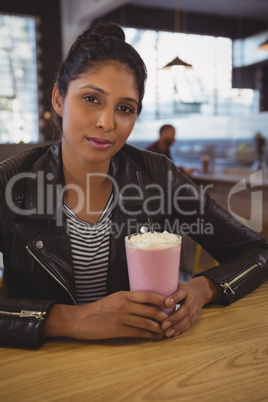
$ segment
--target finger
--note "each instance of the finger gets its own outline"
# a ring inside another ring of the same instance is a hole
[[[162,310],[157,306],[149,305],[145,304],[133,303],[129,307],[129,312],[135,315],[152,319],[158,322],[163,322],[168,316],[168,314]]]
[[[174,315],[171,320],[162,323],[162,327],[165,331],[165,336],[169,337],[171,336],[175,336],[183,333],[190,328],[197,319],[200,313],[196,312],[190,312],[185,309],[184,311],[184,315],[179,319]],[[173,322],[174,317],[175,318],[175,322]]]
[[[173,307],[181,302],[186,298],[187,294],[187,288],[182,285],[179,285],[177,291],[172,294],[166,298],[165,303],[166,306],[170,308]]]
[[[126,327],[126,332],[124,336],[124,337],[131,338],[137,338],[148,339],[159,340],[164,338],[164,335],[162,334],[152,332],[137,328],[129,326],[130,327]]]
[[[187,306],[188,305],[182,305],[179,309],[172,314],[162,322],[162,328],[165,330],[167,330],[171,328],[180,322],[188,315],[189,315],[189,310]]]
[[[94,314],[92,317],[93,321],[95,324],[88,329],[88,324],[82,326],[82,331],[80,331],[80,335],[79,339],[108,339],[117,338],[132,337],[152,339],[160,339],[164,337],[164,331],[160,329],[160,325],[157,326],[155,322],[149,322],[150,320],[143,317],[140,320],[137,316],[132,316],[126,313],[125,314],[119,313],[112,314],[103,314],[101,318],[99,314]],[[104,321],[106,324],[102,325]]]
[[[125,318],[124,322],[124,326],[132,327],[140,329],[154,333],[159,334],[163,336],[164,332],[160,324],[155,321],[145,317],[142,317],[133,315],[129,315]]]
[[[129,291],[131,292],[127,292],[127,296],[128,300],[133,301],[131,302],[146,304],[151,304],[160,306],[164,307],[165,303],[166,297],[158,293],[150,291]]]
[[[169,329],[165,331],[165,336],[168,337],[177,336],[181,334],[187,330],[191,326],[191,322],[190,324],[188,317],[184,317],[184,319],[180,321],[180,323],[175,325],[175,326],[170,327]]]
[[[191,319],[191,317],[187,316],[185,316],[180,322],[170,328],[166,331],[165,332],[165,336],[168,337],[180,335],[187,331],[193,324],[196,320],[197,319]]]

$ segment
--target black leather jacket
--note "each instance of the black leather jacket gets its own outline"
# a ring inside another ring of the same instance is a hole
[[[0,299],[0,344],[20,346],[37,347],[46,342],[42,337],[42,324],[46,314],[54,303],[76,304],[75,285],[69,239],[66,229],[66,219],[62,212],[64,183],[61,154],[61,143],[48,147],[36,148],[11,158],[0,164],[0,249],[4,256],[6,297]],[[156,230],[183,230],[203,247],[219,262],[219,266],[201,273],[211,278],[218,290],[217,304],[229,304],[244,296],[259,286],[268,277],[268,244],[263,238],[236,220],[205,194],[186,177],[180,173],[168,158],[126,145],[111,159],[110,174],[114,180],[114,193],[115,205],[113,209],[107,284],[107,294],[129,289],[124,243],[124,236],[137,231],[148,220],[143,211],[143,199],[137,189],[138,183],[135,171],[140,171],[146,186],[148,205],[153,217]]]

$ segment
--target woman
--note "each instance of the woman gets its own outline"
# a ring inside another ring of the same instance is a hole
[[[157,339],[183,334],[196,320],[205,304],[212,303],[230,304],[258,287],[267,277],[268,244],[263,238],[235,220],[177,170],[166,157],[124,145],[141,110],[146,70],[142,60],[135,50],[125,42],[124,34],[120,27],[111,23],[104,23],[87,30],[77,38],[59,72],[52,94],[52,104],[62,130],[61,142],[50,147],[33,149],[2,163],[0,175],[1,187],[0,217],[1,221],[0,245],[4,256],[7,297],[1,300],[0,313],[1,343],[7,345],[39,347],[50,337],[62,336],[86,340],[126,337]],[[189,235],[211,253],[220,265],[203,273],[184,284],[180,284],[176,292],[168,297],[152,292],[130,292],[128,280],[124,242],[125,236],[138,230],[146,221],[146,207],[153,216],[158,232],[172,227],[174,232],[186,228]],[[141,172],[147,192],[148,199],[145,203],[138,189],[136,171]],[[169,316],[161,310],[163,306],[172,307],[179,303],[182,307]],[[201,220],[207,231],[190,229]]]

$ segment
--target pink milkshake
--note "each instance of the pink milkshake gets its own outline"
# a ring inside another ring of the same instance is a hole
[[[175,292],[178,286],[179,269],[180,263],[181,241],[181,236],[168,233],[169,232],[157,233],[150,233],[129,235],[125,239],[128,268],[130,287],[130,291],[153,291],[168,296]],[[169,314],[175,309],[171,308],[167,308],[163,310]]]

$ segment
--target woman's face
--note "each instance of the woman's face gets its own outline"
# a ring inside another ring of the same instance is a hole
[[[104,65],[97,70],[90,70],[84,75],[70,83],[67,94],[63,101],[55,85],[52,97],[52,103],[55,110],[62,118],[62,128],[63,132],[62,143],[63,156],[67,160],[77,161],[77,158],[87,163],[103,163],[107,166],[112,156],[123,146],[131,132],[135,123],[139,98],[139,94],[136,86],[134,74],[122,64],[114,63],[115,64]]]

